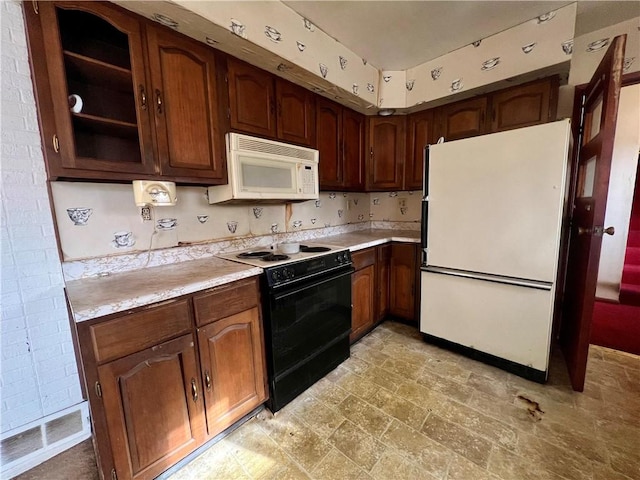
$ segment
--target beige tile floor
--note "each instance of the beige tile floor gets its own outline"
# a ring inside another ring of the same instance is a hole
[[[572,392],[561,356],[554,355],[548,384],[540,385],[424,343],[416,329],[393,322],[384,323],[352,348],[352,357],[274,416],[265,410],[173,475],[170,480],[301,479],[346,480],[350,479],[545,480],[640,480],[640,357],[599,347],[591,346],[585,393]],[[27,475],[23,478],[83,478],[64,470],[70,463],[62,467],[44,464],[43,476]]]
[[[591,347],[585,392],[581,394],[571,390],[562,358],[554,355],[549,384],[540,385],[424,343],[416,329],[387,321],[352,348],[352,357],[274,416],[267,411],[262,412],[173,476],[171,480],[200,479],[404,479],[607,480],[640,479],[640,357],[599,347]]]

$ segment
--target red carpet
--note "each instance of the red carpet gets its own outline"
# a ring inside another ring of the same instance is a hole
[[[640,355],[640,306],[624,305],[613,303],[599,302],[595,302],[590,343]]]

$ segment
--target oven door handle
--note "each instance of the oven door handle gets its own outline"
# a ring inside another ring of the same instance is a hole
[[[283,292],[276,294],[274,294],[273,298],[276,302],[282,299],[299,293],[310,288],[325,284],[329,282],[337,280],[347,276],[351,276],[351,275],[355,270],[351,268],[345,272],[338,275],[332,275],[321,280],[308,283],[303,286]]]

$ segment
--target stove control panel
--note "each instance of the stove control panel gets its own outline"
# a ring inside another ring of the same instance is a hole
[[[307,259],[267,268],[265,270],[268,286],[273,287],[315,276],[332,270],[338,267],[351,265],[352,261],[350,251],[345,250],[343,251],[333,252]]]

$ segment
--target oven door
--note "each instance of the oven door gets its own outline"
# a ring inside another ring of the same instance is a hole
[[[351,325],[351,279],[352,267],[339,272],[289,286],[282,290],[272,290],[268,296],[266,334],[271,396],[270,406],[275,412],[296,396],[325,375],[349,356],[349,336]]]

